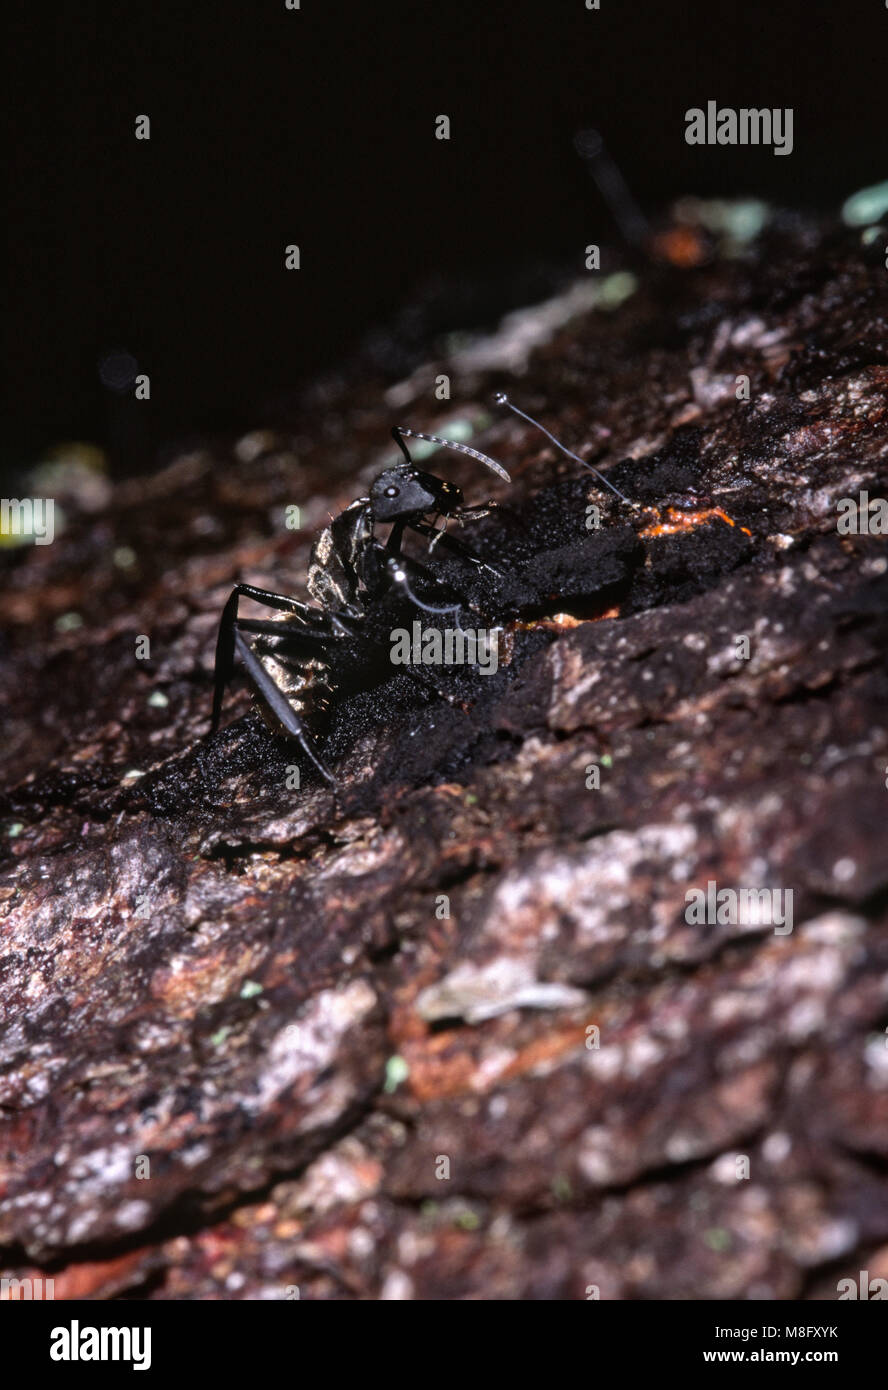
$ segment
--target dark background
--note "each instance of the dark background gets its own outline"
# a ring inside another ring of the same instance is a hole
[[[32,0],[13,9],[5,78],[11,191],[8,223],[4,462],[22,467],[59,439],[130,440],[123,468],[148,467],[162,447],[195,433],[275,423],[303,379],[360,351],[392,373],[406,369],[430,332],[494,322],[505,309],[549,293],[559,275],[581,270],[584,244],[614,240],[614,224],[571,145],[577,128],[598,125],[641,203],[652,212],[677,193],[760,195],[787,205],[837,208],[848,192],[884,177],[888,12],[882,0],[829,3],[656,3],[652,0],[601,0],[601,11],[586,11],[584,1],[305,0],[294,13],[283,2],[35,6]],[[768,148],[688,147],[683,112],[712,98],[727,106],[794,107],[794,153],[779,158]],[[144,408],[101,384],[98,363],[122,348],[152,375],[152,401]],[[301,246],[302,270],[284,271],[284,246]],[[135,116],[151,117],[151,142],[134,139]],[[435,116],[451,117],[451,141],[434,139]],[[121,410],[140,423],[121,434]]]

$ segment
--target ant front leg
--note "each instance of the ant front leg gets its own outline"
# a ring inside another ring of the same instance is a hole
[[[409,522],[410,529],[430,539],[429,549],[439,545],[473,565],[477,570],[482,570],[501,578],[502,572],[483,561],[470,550],[467,546],[444,530],[439,530],[423,520]],[[455,515],[457,519],[476,509],[466,509]],[[482,514],[488,513],[485,508]]]
[[[501,505],[492,500],[484,504],[469,505],[460,508],[453,517],[459,524],[463,524],[467,520],[481,519],[501,509]]]

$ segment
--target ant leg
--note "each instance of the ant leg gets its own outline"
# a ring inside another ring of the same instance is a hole
[[[460,524],[496,513],[498,517],[505,517],[510,523],[519,525],[521,529],[527,531],[527,526],[521,517],[509,503],[491,500],[484,504],[472,505],[462,507],[454,515],[454,519]]]
[[[237,618],[236,627],[238,631],[304,641],[309,644],[314,643],[320,646],[326,646],[339,634],[334,631],[319,629],[310,629],[298,627],[290,628],[284,623],[269,621]]]
[[[465,506],[455,513],[453,518],[460,524],[467,520],[480,519],[489,515],[494,511],[501,510],[501,505],[492,500],[487,503]]]
[[[434,529],[434,533],[428,544],[428,552],[430,555],[446,530],[447,520],[445,517],[443,526],[438,529],[437,524],[441,517],[441,513],[436,513],[433,517],[430,526]]]
[[[239,587],[233,590],[224,607],[219,626],[215,653],[214,674],[214,694],[211,727],[211,732],[215,733],[218,728],[225,690],[232,678],[234,670],[235,641]]]
[[[441,544],[445,548],[464,559],[478,569],[485,570],[501,578],[502,572],[482,561],[466,546],[460,541],[443,530],[439,531],[424,521],[410,522],[410,527],[418,533],[427,536],[431,536],[433,545]]]
[[[323,612],[300,600],[247,584],[240,583],[234,586],[229,602],[237,596],[243,596],[265,606],[292,615],[308,626],[319,620],[331,622],[335,628],[347,631],[346,627],[337,614],[330,612]]]
[[[224,692],[234,673],[235,631],[238,624],[238,603],[241,596],[290,615],[304,625],[299,631],[306,636],[330,637],[329,630],[311,626],[311,621],[326,620],[331,624],[334,632],[343,635],[351,630],[337,615],[323,613],[296,599],[246,584],[236,584],[225,605],[220,621],[216,646],[214,672],[214,694],[211,733],[218,728]],[[285,635],[285,627],[275,624],[275,635]]]
[[[311,739],[302,722],[288,701],[271,679],[243,637],[235,629],[233,645],[257,691],[290,737],[299,742],[303,750],[327,782],[335,786],[335,778],[315,750]]]
[[[460,508],[453,518],[458,524],[462,524],[467,520],[475,520],[496,513],[499,518],[505,518],[511,525],[517,525],[526,533],[528,528],[525,522],[512,506],[507,503],[490,500],[485,504],[467,506]]]

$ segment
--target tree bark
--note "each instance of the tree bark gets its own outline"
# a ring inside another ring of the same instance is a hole
[[[0,902],[0,1260],[6,1273],[54,1272],[57,1298],[76,1296],[402,1298],[701,1298],[834,1297],[837,1278],[888,1274],[888,979],[885,607],[888,561],[884,535],[838,530],[838,500],[886,497],[887,301],[881,245],[777,213],[756,241],[713,249],[696,269],[652,263],[631,282],[592,279],[397,382],[345,373],[305,395],[291,428],[192,449],[156,475],[118,483],[92,512],[73,490],[55,543],[6,553],[2,595],[5,775]],[[208,738],[214,627],[236,579],[302,596],[311,538],[396,456],[388,432],[397,421],[444,436],[456,422],[513,474],[510,488],[462,459],[439,453],[421,465],[458,482],[472,503],[493,495],[503,508],[460,535],[522,586],[494,675],[451,671],[452,702],[431,696],[397,669],[373,690],[343,690],[321,743],[340,780],[335,792],[265,726],[245,688],[228,696],[225,728]],[[701,924],[688,919],[689,892],[725,889],[791,893],[791,932],[754,907]],[[620,487],[628,507],[526,425],[488,405],[501,388]],[[461,405],[435,400],[434,381],[445,372]]]

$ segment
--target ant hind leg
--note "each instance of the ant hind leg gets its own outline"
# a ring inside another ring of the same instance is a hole
[[[275,684],[240,633],[235,631],[234,641],[236,650],[257,692],[288,735],[299,743],[303,750],[327,782],[335,785],[335,778],[320,757],[306,728],[290,703]]]

